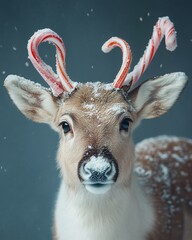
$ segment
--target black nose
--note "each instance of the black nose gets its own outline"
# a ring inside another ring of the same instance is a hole
[[[84,155],[83,159],[80,161],[78,170],[79,169],[78,173],[79,177],[82,182],[89,182],[90,184],[97,183],[110,183],[115,182],[118,176],[118,166],[115,159],[111,153],[110,153],[106,148],[99,151],[87,151]]]

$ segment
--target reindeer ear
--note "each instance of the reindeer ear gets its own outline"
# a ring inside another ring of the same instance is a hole
[[[187,77],[184,73],[180,72],[175,72],[177,73],[170,73],[152,80],[149,80],[143,83],[135,89],[130,93],[130,97],[132,100],[136,109],[138,116],[145,119],[158,117],[163,114],[167,112],[173,105],[179,96],[185,86],[187,82]]]
[[[9,94],[11,98],[20,111],[28,118],[36,122],[40,122],[49,123],[53,122],[54,117],[57,112],[58,108],[58,104],[55,97],[51,94],[48,89],[44,88],[39,85],[34,83],[35,82],[30,81],[18,76],[13,75],[9,75],[5,80],[4,85],[8,91]]]

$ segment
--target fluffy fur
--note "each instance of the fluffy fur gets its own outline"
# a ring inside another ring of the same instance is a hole
[[[70,239],[77,240],[81,239],[86,240],[115,240],[119,239],[124,240],[142,240],[146,238],[148,232],[152,229],[154,222],[154,211],[150,201],[143,193],[135,180],[133,180],[129,189],[118,185],[109,192],[103,195],[94,195],[88,192],[83,188],[76,191],[72,191],[66,187],[64,181],[62,184],[60,189],[56,206],[55,223],[56,225],[57,239],[60,240]]]

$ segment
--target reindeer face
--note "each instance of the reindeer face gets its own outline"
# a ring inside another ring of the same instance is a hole
[[[133,122],[135,118],[135,114],[131,105],[126,101],[121,92],[108,87],[107,85],[97,83],[82,85],[60,106],[56,120],[56,124],[59,128],[61,139],[58,156],[59,163],[65,180],[71,185],[75,186],[79,184],[83,184],[87,190],[96,193],[102,193],[108,190],[115,183],[129,184],[129,180],[130,172],[132,168],[133,152],[131,137],[131,130]]]
[[[59,132],[61,137],[58,155],[58,160],[61,171],[67,185],[75,189],[82,186],[92,193],[104,193],[112,187],[116,185],[128,185],[131,177],[131,172],[134,156],[134,152],[131,137],[131,133],[134,126],[143,118],[150,118],[157,117],[166,112],[174,103],[187,82],[187,76],[183,73],[171,73],[155,79],[146,81],[133,90],[128,92],[124,96],[123,84],[129,88],[135,84],[148,65],[151,61],[154,54],[154,47],[152,43],[152,51],[150,50],[151,44],[148,45],[144,55],[131,73],[128,73],[132,57],[129,45],[123,40],[117,37],[112,38],[103,45],[102,50],[108,52],[115,47],[120,47],[123,53],[123,62],[121,68],[112,85],[106,85],[99,83],[92,84],[90,83],[83,85],[72,82],[65,71],[65,49],[61,38],[55,33],[49,29],[44,29],[35,33],[29,41],[28,45],[29,57],[36,68],[53,90],[54,95],[46,89],[36,85],[30,81],[17,76],[8,76],[5,81],[5,85],[12,99],[19,109],[26,116],[34,121],[48,123]],[[51,41],[56,47],[56,64],[57,74],[43,62],[38,54],[37,48],[40,43],[46,41]],[[176,37],[173,25],[167,17],[158,20],[158,25],[154,30],[154,39],[157,40],[157,31],[161,22],[166,29],[167,49],[174,50],[176,46]],[[67,99],[66,94],[72,91]]]
[[[123,91],[115,89],[111,85],[110,90],[108,85],[87,83],[89,84],[81,85],[66,99],[64,94],[58,98],[53,96],[51,92],[29,81],[17,76],[8,76],[5,82],[5,85],[12,99],[19,109],[26,116],[34,121],[48,123],[59,132],[61,137],[58,155],[58,160],[60,168],[66,184],[73,189],[84,187],[89,191],[95,193],[104,193],[113,186],[128,185],[131,178],[131,172],[134,159],[134,150],[131,138],[132,128],[143,118],[151,118],[160,116],[168,110],[174,103],[185,85],[187,80],[185,74],[181,73],[171,73],[153,80],[149,80],[128,94],[127,100],[123,95]]]

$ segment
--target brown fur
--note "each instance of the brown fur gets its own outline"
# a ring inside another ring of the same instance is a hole
[[[65,118],[64,115],[67,113],[73,116],[74,121],[72,123],[75,134],[73,145],[67,146],[68,142],[65,137],[62,130],[60,128],[61,138],[58,154],[58,159],[62,174],[65,176],[66,184],[68,184],[74,188],[81,185],[80,184],[77,174],[78,161],[80,161],[86,149],[90,146],[95,149],[100,149],[104,146],[107,146],[114,156],[118,161],[120,175],[117,181],[126,185],[129,184],[129,179],[127,179],[127,168],[131,171],[132,167],[133,151],[132,152],[133,146],[131,138],[125,137],[119,138],[119,125],[118,112],[113,111],[112,107],[117,105],[121,107],[125,113],[127,115],[134,120],[136,117],[135,113],[130,111],[131,106],[128,105],[122,94],[118,93],[114,90],[109,91],[102,88],[95,92],[96,91],[92,84],[83,85],[82,87],[75,92],[63,103],[61,105],[56,118],[56,123],[57,127]],[[94,106],[91,110],[88,106]],[[114,130],[116,131],[111,131],[112,125]],[[101,94],[102,98],[99,98]]]
[[[154,231],[150,235],[150,240],[168,240],[172,239],[177,240],[183,239],[185,226],[185,212],[189,213],[190,219],[188,216],[188,224],[190,223],[192,229],[192,155],[192,141],[184,139],[171,138],[167,139],[165,138],[159,138],[147,140],[140,144],[136,149],[137,160],[136,165],[136,171],[140,178],[141,182],[147,186],[148,193],[151,194],[154,204],[156,212],[156,222]]]

